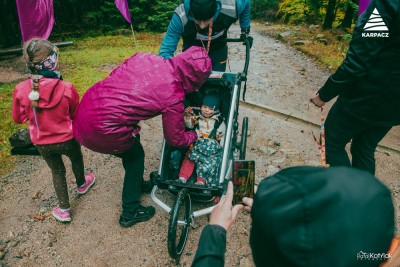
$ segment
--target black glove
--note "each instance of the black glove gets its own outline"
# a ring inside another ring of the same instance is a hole
[[[242,30],[240,37],[241,41],[242,40],[244,45],[246,44],[245,41],[246,40],[248,40],[249,44],[249,47],[251,50],[253,42],[253,37],[252,37],[249,35],[250,29],[245,29],[247,30]]]

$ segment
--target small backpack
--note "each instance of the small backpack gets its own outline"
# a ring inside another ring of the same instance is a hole
[[[22,129],[17,132],[11,135],[9,138],[10,143],[12,147],[21,148],[32,146],[32,142],[30,137],[29,130],[27,129]]]

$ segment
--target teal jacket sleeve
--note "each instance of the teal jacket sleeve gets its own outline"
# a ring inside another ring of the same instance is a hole
[[[173,57],[180,39],[183,32],[183,26],[181,21],[179,17],[176,13],[174,13],[171,20],[166,33],[161,44],[158,55],[167,59]]]
[[[250,13],[251,9],[250,0],[237,0],[237,11],[239,16],[239,20],[240,26],[242,30],[249,30],[250,28]]]

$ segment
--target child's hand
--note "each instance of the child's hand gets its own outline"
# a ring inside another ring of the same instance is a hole
[[[188,106],[185,110],[184,113],[186,117],[190,117],[193,113],[192,107]]]
[[[203,136],[203,134],[201,130],[197,129],[196,131],[198,138],[202,138]]]

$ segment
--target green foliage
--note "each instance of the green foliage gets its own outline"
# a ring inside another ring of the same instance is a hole
[[[11,116],[12,95],[15,84],[0,84],[0,115],[2,119],[0,121],[0,166],[0,175],[4,174],[7,170],[11,163],[12,159],[10,156],[10,152],[11,148],[8,139],[11,135],[13,133],[22,128],[27,126],[16,125],[13,120]]]
[[[284,23],[290,23],[294,24],[305,23],[319,24],[323,22],[326,14],[328,4],[328,0],[282,0],[279,5],[279,8],[277,14],[277,18],[281,19]],[[337,0],[333,10],[334,14],[333,26],[336,27],[342,23],[346,10],[348,6],[352,6],[357,11],[359,6],[350,0]]]
[[[251,3],[251,13],[252,19],[273,20],[275,19],[275,15],[279,7],[278,6],[281,1],[282,0],[252,0]]]
[[[283,0],[279,5],[279,9],[277,14],[278,18],[282,19],[285,23],[317,23],[320,19],[319,8],[315,1],[295,0]]]
[[[130,24],[126,21],[117,8],[114,0],[53,0],[55,22],[52,33],[51,38],[61,40],[68,40],[73,37],[82,36],[93,36],[108,33],[123,28],[130,29]],[[143,0],[128,0],[133,27],[135,31],[165,32],[174,10],[183,0],[157,0],[153,1]],[[9,47],[13,45],[20,45],[21,41],[21,37],[15,1],[7,0],[5,5],[0,8],[0,47]]]
[[[136,27],[140,30],[147,31],[160,32],[166,31],[168,25],[175,9],[181,2],[181,0],[171,0],[159,1],[153,2],[145,0],[139,0],[130,5],[131,9],[131,14],[133,14],[133,21],[134,27]]]

